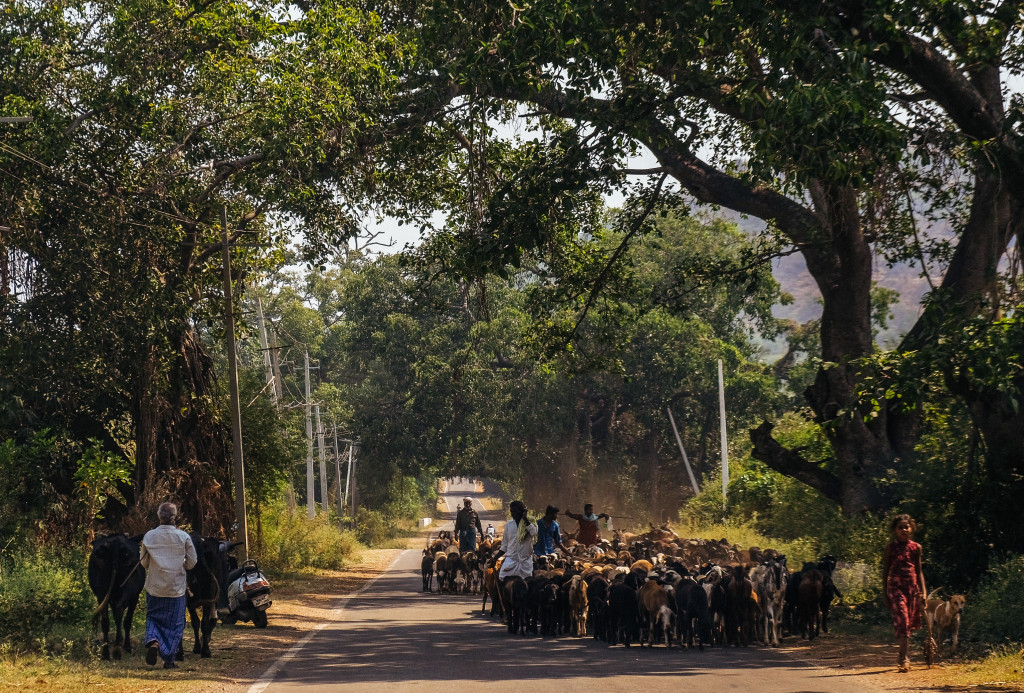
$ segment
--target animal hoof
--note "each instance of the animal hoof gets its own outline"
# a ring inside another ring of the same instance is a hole
[[[122,657],[122,652],[121,648],[115,648],[113,651],[113,656],[114,660],[120,660]]]
[[[101,660],[110,660],[110,653],[108,645],[104,645],[101,649]]]
[[[206,650],[201,653],[201,658],[210,658],[212,655],[210,651]]]

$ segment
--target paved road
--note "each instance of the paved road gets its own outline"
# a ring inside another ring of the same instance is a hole
[[[271,693],[442,691],[540,691],[600,693],[655,693],[739,691],[746,693],[863,693],[865,685],[827,673],[767,648],[709,649],[702,653],[663,648],[611,647],[587,637],[550,639],[509,637],[502,625],[480,614],[480,597],[422,594],[419,550],[405,551],[384,575],[346,605],[338,622],[319,631],[275,673],[273,680],[253,687]],[[454,509],[464,495],[476,496],[470,485],[453,484],[449,491]]]

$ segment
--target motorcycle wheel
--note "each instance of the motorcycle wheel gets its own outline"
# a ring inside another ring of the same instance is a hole
[[[256,628],[266,628],[268,624],[268,617],[266,611],[256,610],[253,616],[253,623]]]

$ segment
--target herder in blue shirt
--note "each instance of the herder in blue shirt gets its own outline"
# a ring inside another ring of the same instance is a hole
[[[564,551],[568,552],[566,548],[562,545],[559,526],[556,519],[559,512],[557,507],[549,505],[546,509],[545,515],[537,522],[538,530],[537,540],[534,546],[534,551],[535,555],[540,556],[549,554],[553,552],[555,547],[561,548]]]

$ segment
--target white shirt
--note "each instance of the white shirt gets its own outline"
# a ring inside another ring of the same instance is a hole
[[[195,566],[197,562],[197,554],[190,537],[187,533],[169,524],[163,524],[146,533],[140,545],[140,560],[146,571],[145,589],[149,595],[159,597],[179,597],[186,594],[186,570]]]
[[[533,546],[536,541],[538,530],[536,523],[531,523],[527,529],[527,535],[524,541],[518,541],[518,524],[513,520],[509,520],[505,525],[501,548],[505,551],[504,561],[499,573],[499,578],[503,579],[510,576],[530,577],[533,573]]]

